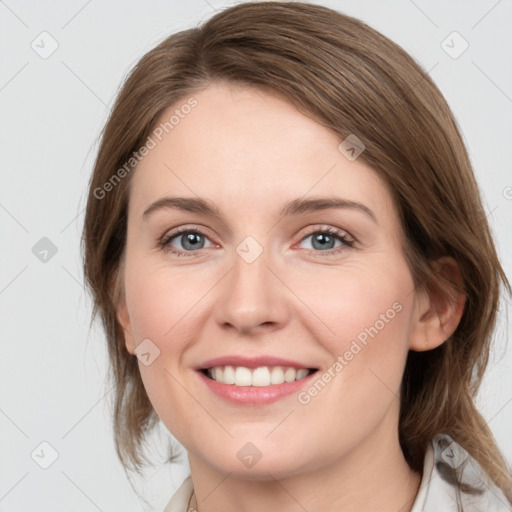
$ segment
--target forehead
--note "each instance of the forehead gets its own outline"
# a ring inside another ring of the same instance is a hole
[[[355,201],[362,201],[388,209],[392,207],[390,194],[385,183],[360,159],[351,161],[337,148],[343,139],[300,112],[290,103],[277,95],[253,88],[214,83],[204,90],[184,98],[164,111],[157,123],[158,136],[151,135],[156,145],[139,164],[133,176],[130,209],[141,211],[151,202],[166,195],[178,195],[207,197],[216,202],[223,202],[226,208],[247,208],[248,203],[269,213],[269,208],[277,212],[282,204],[292,199],[310,195],[335,195]],[[196,103],[191,109],[182,107]]]

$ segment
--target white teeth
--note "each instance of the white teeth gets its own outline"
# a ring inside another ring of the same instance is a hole
[[[296,380],[300,380],[308,375],[309,371],[306,369],[299,369],[297,372],[296,376]]]
[[[247,368],[243,367],[237,367],[235,371],[235,385],[240,386],[248,386],[252,385],[252,375],[251,371]],[[223,382],[222,379],[218,381]]]
[[[296,369],[292,367],[283,367],[279,366],[273,367],[262,366],[254,369],[250,369],[245,367],[234,367],[229,365],[222,367],[216,367],[208,369],[208,374],[212,379],[225,384],[240,386],[265,386],[281,384],[285,382],[291,382],[305,378],[309,373],[309,369]]]
[[[271,376],[270,378],[271,384],[280,384],[284,383],[284,373],[282,367],[277,366],[272,369]]]
[[[235,384],[235,372],[233,367],[231,366],[227,366],[224,368],[223,381],[226,384]]]
[[[295,380],[297,371],[293,368],[287,368],[284,372],[284,378],[285,382],[291,382]]]
[[[270,386],[270,372],[268,367],[259,367],[252,372],[252,386]]]

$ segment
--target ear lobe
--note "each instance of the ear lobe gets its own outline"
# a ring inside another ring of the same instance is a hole
[[[424,351],[436,348],[446,341],[455,331],[460,322],[463,313],[466,300],[459,268],[455,260],[450,257],[442,257],[435,262],[435,270],[445,282],[442,290],[437,290],[429,294],[424,290],[417,292],[417,309],[411,334],[410,349],[416,351]]]

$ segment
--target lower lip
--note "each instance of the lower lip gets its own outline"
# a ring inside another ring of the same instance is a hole
[[[238,405],[265,405],[275,402],[280,399],[300,391],[311,379],[317,372],[315,372],[300,380],[287,383],[264,386],[238,386],[225,384],[206,377],[202,371],[197,371],[198,374],[201,379],[212,392],[218,396],[231,402]]]

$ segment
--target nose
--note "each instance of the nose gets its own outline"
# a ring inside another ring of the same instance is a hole
[[[223,280],[216,305],[215,314],[216,322],[225,330],[231,330],[240,335],[256,336],[269,331],[281,329],[287,323],[290,313],[287,299],[291,293],[283,282],[282,278],[276,270],[269,265],[269,259],[264,251],[256,260],[249,262],[235,253],[233,268]]]

